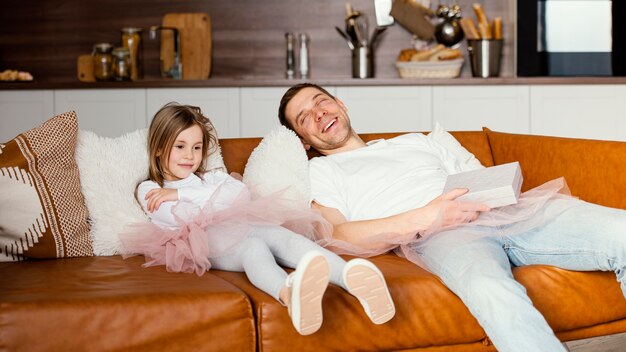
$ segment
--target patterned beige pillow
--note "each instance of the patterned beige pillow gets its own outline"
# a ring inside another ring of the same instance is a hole
[[[12,140],[0,144],[0,261],[17,261],[29,258],[51,258],[89,256],[93,254],[92,247],[89,237],[88,214],[81,191],[78,170],[74,157],[78,128],[76,114],[72,111],[55,117],[37,127],[19,135]]]

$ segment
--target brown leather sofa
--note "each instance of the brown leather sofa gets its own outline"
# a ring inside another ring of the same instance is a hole
[[[119,351],[191,350],[206,351],[377,351],[390,350],[423,351],[495,351],[484,332],[458,298],[433,275],[394,255],[387,254],[372,259],[384,273],[397,308],[397,314],[389,323],[378,326],[371,323],[354,297],[331,285],[324,298],[324,323],[319,332],[309,336],[299,336],[292,327],[285,308],[250,284],[244,274],[213,270],[201,277],[190,274],[167,273],[163,267],[141,268],[143,258],[99,257],[0,263],[0,351]],[[626,208],[626,182],[624,176],[626,157],[626,143],[509,134],[486,131],[454,132],[454,136],[486,166],[519,160],[523,171],[525,190],[557,177],[565,176],[573,194],[585,200],[613,207]],[[514,275],[527,289],[531,299],[563,341],[626,332],[626,302],[613,273],[593,272],[572,272],[546,266],[531,266],[514,269]],[[242,172],[247,158],[260,139],[230,139],[221,141],[223,155],[229,171]],[[391,136],[391,134],[365,135],[369,139]]]

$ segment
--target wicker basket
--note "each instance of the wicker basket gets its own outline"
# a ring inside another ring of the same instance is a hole
[[[459,77],[464,60],[461,58],[456,60],[434,61],[420,61],[400,62],[396,62],[396,67],[398,70],[400,77],[405,78],[450,78]]]

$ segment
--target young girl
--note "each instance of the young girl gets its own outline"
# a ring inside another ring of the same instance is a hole
[[[280,226],[285,221],[301,220],[303,216],[281,205],[277,196],[251,200],[249,192],[244,184],[220,170],[206,170],[207,155],[218,146],[213,133],[213,126],[197,107],[169,103],[159,110],[154,117],[148,132],[149,162],[149,180],[142,182],[137,189],[137,198],[151,221],[151,225],[136,227],[132,233],[123,234],[120,238],[127,253],[145,254],[147,265],[165,265],[169,271],[195,271],[199,276],[211,267],[222,270],[245,272],[251,283],[287,306],[293,325],[300,334],[307,335],[319,330],[322,322],[322,298],[329,281],[340,286],[358,298],[369,318],[376,324],[385,323],[395,315],[395,308],[382,274],[375,265],[365,259],[353,259],[348,262],[304,237]],[[296,270],[288,275],[277,263]],[[307,212],[308,219],[316,213]]]

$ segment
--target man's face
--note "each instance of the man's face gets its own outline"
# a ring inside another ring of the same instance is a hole
[[[341,148],[347,142],[351,135],[351,128],[346,106],[339,100],[334,99],[312,87],[308,87],[301,90],[290,100],[285,109],[285,117],[300,137],[306,149],[312,147],[326,155],[325,151]]]

